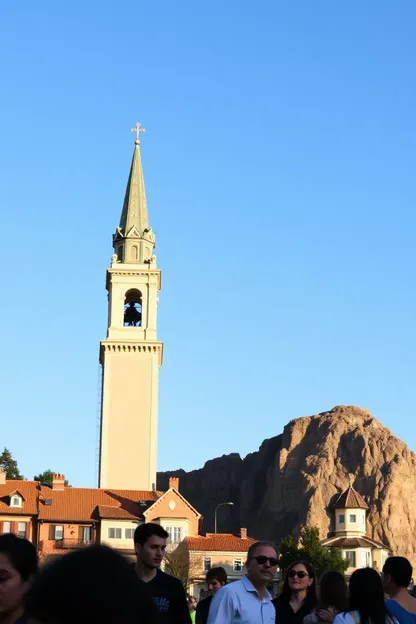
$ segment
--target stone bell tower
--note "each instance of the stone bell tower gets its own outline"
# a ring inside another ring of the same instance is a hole
[[[157,340],[157,315],[158,295],[161,285],[161,271],[156,267],[155,246],[155,236],[149,224],[141,157],[139,136],[143,130],[138,123],[132,131],[136,132],[136,139],[120,222],[113,237],[114,254],[107,272],[106,286],[108,293],[108,327],[106,339],[101,342],[100,361],[102,368],[102,391],[100,445],[99,488],[110,489],[151,490],[156,482],[159,368],[162,362],[163,344]]]

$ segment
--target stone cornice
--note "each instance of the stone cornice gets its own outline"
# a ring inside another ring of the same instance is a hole
[[[132,277],[130,276],[144,275],[149,277],[151,276],[160,275],[161,271],[160,269],[131,269],[123,270],[111,268],[107,268],[107,272],[113,275],[126,276]]]
[[[163,342],[126,342],[115,340],[108,340],[109,339],[100,342],[100,361],[103,358],[105,353],[131,354],[131,355],[143,353],[153,353],[158,354],[159,364],[160,366],[162,364],[163,352]]]
[[[109,289],[112,276],[119,277],[125,277],[130,278],[143,277],[143,276],[147,279],[148,283],[157,283],[157,289],[161,291],[161,269],[153,269],[135,269],[119,270],[121,269],[108,268],[107,270],[106,287],[108,291]]]

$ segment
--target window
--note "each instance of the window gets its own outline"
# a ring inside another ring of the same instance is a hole
[[[111,539],[122,539],[122,529],[120,528],[109,528],[108,531],[108,538]]]
[[[59,540],[63,540],[64,536],[64,529],[63,525],[57,525],[55,526],[54,527],[54,538],[52,539]]]
[[[132,539],[134,538],[134,534],[135,530],[136,529],[129,528],[125,529],[125,539]]]
[[[11,531],[11,523],[10,521],[7,521],[3,522],[3,534],[12,532]]]
[[[242,559],[240,558],[235,558],[233,562],[233,570],[237,572],[243,571],[242,570],[243,566],[242,563]]]
[[[204,572],[208,572],[211,568],[211,557],[205,557],[203,561],[203,564]]]
[[[370,560],[371,562],[370,552],[366,551],[362,551],[361,554],[361,567],[370,567],[371,563]]]
[[[167,531],[169,535],[169,539],[171,543],[178,543],[182,541],[182,528],[180,527],[166,527],[166,531]]]
[[[349,567],[351,567],[355,568],[356,566],[356,555],[355,551],[345,551],[345,557],[349,562]]]
[[[86,544],[92,541],[92,530],[90,526],[82,526],[80,527],[79,528],[79,542],[82,544]]]
[[[340,514],[338,517],[339,521],[339,524],[344,524],[345,522],[345,516],[344,514]]]
[[[19,537],[25,538],[26,536],[26,531],[27,523],[25,522],[18,522],[18,526],[17,535]]]
[[[141,326],[142,316],[142,295],[140,291],[136,289],[131,289],[126,292],[125,296],[124,307],[124,326]]]
[[[356,523],[357,521],[357,519],[356,514],[350,514],[349,521],[350,519],[350,523]]]
[[[22,500],[21,496],[17,495],[13,495],[11,498],[10,505],[10,507],[22,507]]]
[[[363,513],[361,516],[361,523],[364,524],[365,524],[365,516]]]

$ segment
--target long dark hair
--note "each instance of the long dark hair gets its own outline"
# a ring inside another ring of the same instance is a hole
[[[385,605],[384,593],[381,578],[377,571],[371,568],[363,568],[355,571],[351,576],[349,584],[349,611],[358,611],[360,616],[360,624],[378,624],[385,624],[387,617],[391,615]]]
[[[279,598],[283,601],[289,603],[290,601],[292,591],[289,585],[289,578],[290,572],[294,566],[298,565],[302,565],[306,568],[309,578],[314,582],[308,587],[307,594],[307,599],[311,606],[315,606],[317,601],[316,592],[316,577],[315,572],[312,566],[309,562],[301,560],[302,561],[295,561],[291,563],[286,572],[286,573],[281,594]]]
[[[347,610],[348,606],[348,590],[346,581],[344,575],[338,571],[327,571],[321,576],[319,584],[319,598],[318,602],[319,608],[325,609],[329,607],[334,607],[339,612],[343,612]]]

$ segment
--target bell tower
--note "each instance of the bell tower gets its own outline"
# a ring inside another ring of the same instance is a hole
[[[108,293],[108,327],[106,339],[101,342],[100,361],[102,368],[102,386],[100,444],[99,487],[109,489],[152,490],[156,481],[159,368],[162,362],[163,344],[157,340],[157,315],[158,295],[161,285],[161,271],[156,267],[155,246],[155,236],[149,224],[140,148],[140,133],[145,131],[137,124],[132,131],[136,133],[136,139],[120,222],[113,237],[114,253],[107,273],[106,286]]]

